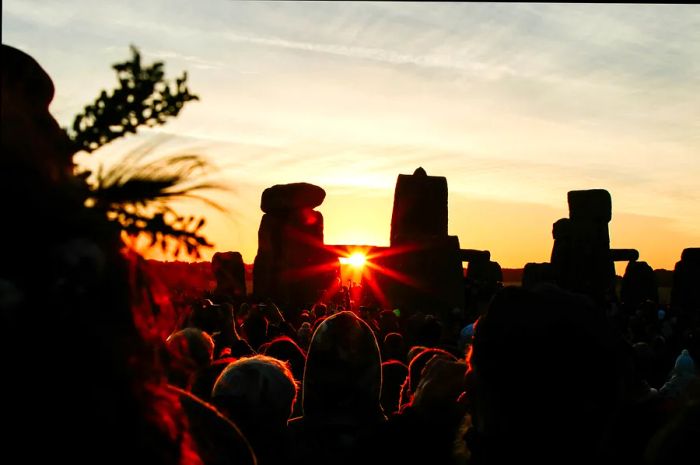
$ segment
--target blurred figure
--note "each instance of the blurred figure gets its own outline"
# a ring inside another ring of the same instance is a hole
[[[268,339],[268,333],[269,321],[261,309],[252,309],[243,323],[241,327],[241,331],[242,335],[256,353],[260,348]]]
[[[166,341],[168,363],[167,364],[168,378],[170,383],[185,390],[190,391],[193,382],[195,374],[198,370],[202,370],[209,366],[213,358],[214,344],[213,340],[207,333],[196,328],[186,328],[170,335]]]
[[[119,464],[135,462],[157,465],[217,463],[209,460],[215,444],[199,440],[180,396],[168,387],[160,356],[163,350],[164,312],[155,310],[140,256],[124,253],[120,228],[100,213],[85,206],[89,192],[83,180],[73,175],[74,146],[48,110],[55,89],[47,72],[28,54],[2,44],[2,155],[0,159],[0,206],[3,212],[3,241],[6,245],[0,265],[0,311],[4,328],[10,332],[8,347],[24,347],[18,357],[9,357],[7,369],[20,381],[6,384],[8,398],[15,404],[6,410],[5,420],[13,429],[6,453],[28,463],[42,463],[50,453],[52,460],[67,460],[74,464]],[[243,464],[255,463],[250,449],[242,446],[227,458]],[[232,425],[228,424],[229,442],[245,442]],[[26,344],[27,333],[41,344]],[[27,440],[41,447],[24,447]],[[43,360],[40,371],[36,369],[36,360]]]
[[[300,326],[297,332],[297,339],[301,348],[305,350],[309,347],[311,341],[312,333],[312,328],[311,324],[307,322],[303,322]]]
[[[464,362],[438,354],[432,356],[426,363],[412,399],[408,404],[403,405],[399,414],[391,416],[388,423],[381,434],[385,445],[380,452],[378,463],[400,463],[404,465],[417,465],[429,463],[444,464],[454,463],[453,451],[460,425],[466,412],[466,408],[460,398],[463,391],[466,366]]]
[[[414,355],[410,362],[408,369],[408,375],[401,389],[400,407],[411,403],[414,395],[422,377],[423,371],[427,364],[432,358],[436,357],[451,361],[457,361],[456,357],[444,350],[435,348],[425,348],[423,350]]]
[[[698,373],[696,369],[696,363],[690,355],[688,349],[683,349],[676,359],[673,368],[668,379],[659,390],[659,394],[663,397],[673,400],[678,400],[684,395],[687,388],[694,382],[698,382]]]

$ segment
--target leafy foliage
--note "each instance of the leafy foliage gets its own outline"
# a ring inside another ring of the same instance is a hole
[[[109,94],[104,89],[94,103],[85,107],[83,112],[75,117],[72,127],[68,132],[75,145],[76,150],[91,152],[115,139],[131,133],[136,133],[139,126],[153,127],[164,124],[168,118],[177,116],[186,102],[199,99],[197,95],[191,94],[187,86],[187,73],[176,79],[174,87],[164,79],[163,62],[156,62],[149,66],[143,66],[138,48],[131,46],[132,56],[131,60],[113,65],[119,82],[119,87]]]
[[[164,253],[177,257],[182,253],[200,259],[200,248],[212,246],[201,232],[205,219],[178,215],[167,203],[171,200],[182,198],[196,198],[222,211],[218,204],[195,193],[204,189],[222,189],[219,185],[198,181],[212,167],[198,155],[176,155],[154,160],[145,160],[150,150],[132,152],[106,172],[101,167],[94,178],[88,169],[79,173],[87,188],[86,205],[101,212],[111,221],[117,223],[125,235],[132,238],[144,236],[149,240],[150,247],[160,246]],[[177,79],[174,87],[164,79],[163,62],[157,62],[149,66],[142,65],[139,49],[131,46],[132,60],[114,65],[120,85],[110,94],[103,90],[95,102],[85,107],[84,112],[76,116],[71,130],[67,130],[76,151],[93,152],[111,141],[137,131],[138,127],[151,127],[164,124],[168,118],[177,116],[185,103],[199,98],[190,93],[186,85],[187,73]]]
[[[104,211],[109,219],[118,223],[125,234],[133,238],[144,235],[148,238],[151,247],[159,245],[164,253],[172,253],[175,258],[182,252],[200,259],[200,248],[212,246],[200,232],[205,223],[205,219],[178,215],[167,203],[171,200],[182,198],[196,198],[223,212],[223,207],[210,200],[194,193],[206,189],[222,189],[219,185],[194,181],[207,172],[210,167],[202,158],[195,155],[180,155],[164,157],[154,161],[147,161],[144,153],[135,152],[128,156],[119,164],[106,173],[98,172],[88,200],[88,205]]]

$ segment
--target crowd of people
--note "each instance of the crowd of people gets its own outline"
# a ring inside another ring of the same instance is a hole
[[[77,463],[220,464],[340,464],[373,463],[434,464],[488,464],[532,461],[570,463],[696,463],[700,412],[699,308],[660,308],[650,302],[610,314],[586,297],[546,284],[534,288],[508,287],[496,290],[485,310],[456,333],[429,309],[409,315],[387,309],[349,309],[340,304],[315,304],[289,318],[274,302],[219,303],[203,297],[180,316],[168,311],[167,302],[156,298],[140,257],[123,251],[119,229],[85,207],[84,194],[73,176],[68,143],[47,108],[54,94],[51,80],[35,60],[17,49],[3,45],[1,202],[8,221],[4,227],[5,256],[0,267],[0,308],[7,333],[8,421],[11,427],[8,455],[32,463],[46,458]]]

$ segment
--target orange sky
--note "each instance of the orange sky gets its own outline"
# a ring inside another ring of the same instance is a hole
[[[567,215],[566,192],[577,189],[605,188],[611,192],[614,212],[610,227],[612,247],[637,248],[653,268],[672,268],[685,247],[700,246],[700,8],[696,5],[414,3],[252,2],[163,0],[108,2],[70,0],[59,3],[6,0],[2,7],[3,42],[32,54],[54,79],[57,94],[50,109],[62,125],[70,125],[75,114],[116,81],[110,65],[129,58],[129,43],[139,47],[146,62],[164,60],[168,77],[188,71],[190,88],[201,100],[189,103],[175,121],[107,146],[80,162],[109,164],[145,142],[159,141],[157,153],[200,153],[219,167],[217,179],[233,189],[214,195],[230,212],[228,218],[197,203],[183,208],[209,218],[205,231],[219,250],[237,250],[251,263],[256,253],[260,195],[267,186],[293,182],[310,182],[325,188],[328,197],[318,209],[324,214],[326,243],[388,244],[394,185],[398,174],[409,174],[422,165],[430,175],[447,177],[449,189],[449,233],[459,236],[463,248],[487,249],[503,267],[518,268],[529,262],[547,261],[551,252],[551,223]]]
[[[552,246],[551,225],[557,219],[568,216],[566,193],[563,192],[557,208],[535,203],[498,201],[449,193],[449,232],[459,236],[461,248],[490,250],[493,259],[506,268],[522,268],[526,262],[548,262]],[[373,189],[342,192],[328,192],[324,203],[317,209],[323,213],[325,221],[325,244],[360,244],[388,246],[393,197],[393,186],[384,190]],[[637,248],[640,252],[640,260],[645,260],[654,267],[672,269],[683,248],[698,241],[693,236],[677,232],[666,218],[615,212],[615,198],[613,198],[613,218],[609,226],[612,248]],[[263,212],[258,209],[258,213],[251,213],[251,218],[233,212],[229,217],[215,211],[208,217],[209,223],[203,231],[217,244],[216,248],[204,253],[207,259],[216,250],[236,250],[242,253],[247,263],[252,263],[257,249],[257,227]],[[252,187],[243,185],[234,196],[239,200],[236,205],[246,200],[253,203],[256,192]],[[202,212],[201,207],[181,205],[181,211]],[[617,265],[618,274],[623,274],[626,263]],[[156,252],[154,258],[164,258]]]

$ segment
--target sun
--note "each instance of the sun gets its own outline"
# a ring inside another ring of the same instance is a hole
[[[365,264],[366,260],[366,256],[360,252],[356,252],[347,257],[340,257],[339,259],[341,264],[346,264],[358,269],[362,268]]]

